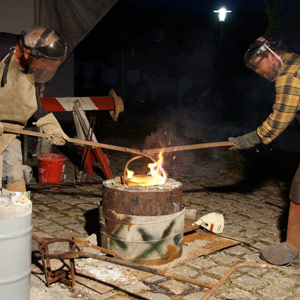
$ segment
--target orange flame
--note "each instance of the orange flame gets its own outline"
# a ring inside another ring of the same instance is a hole
[[[150,169],[150,175],[141,176],[141,175],[134,176],[134,172],[128,169],[126,170],[127,172],[128,185],[132,185],[147,186],[161,185],[165,184],[167,178],[167,174],[165,170],[164,170],[162,166],[163,164],[163,159],[162,150],[159,154],[158,159],[156,162],[147,164],[149,169]]]

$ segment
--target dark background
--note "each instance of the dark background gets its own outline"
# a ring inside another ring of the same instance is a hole
[[[75,96],[105,96],[112,87],[124,99],[125,111],[120,114],[118,122],[113,122],[107,112],[92,112],[97,118],[95,131],[99,140],[125,146],[140,148],[227,140],[229,136],[237,136],[255,130],[270,113],[274,102],[274,84],[267,81],[246,68],[243,63],[243,56],[250,43],[264,33],[273,34],[283,39],[290,51],[300,53],[300,1],[265,1],[261,0],[219,1],[180,0],[168,1],[148,1],[120,0],[75,49]],[[286,153],[298,153],[300,128],[296,121],[267,148],[277,149]],[[224,6],[232,11],[223,23],[219,23],[217,14],[212,11]],[[210,150],[212,156],[215,150]]]

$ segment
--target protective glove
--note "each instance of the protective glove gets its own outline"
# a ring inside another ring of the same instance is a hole
[[[61,127],[59,123],[53,114],[54,113],[50,113],[45,116],[41,118],[36,122],[32,123],[37,126],[42,128],[44,132],[45,133],[49,135],[48,139],[50,143],[56,145],[60,146],[64,145],[69,138],[64,132]]]
[[[235,143],[236,144],[229,148],[229,150],[237,150],[248,149],[253,147],[256,145],[261,143],[261,141],[256,131],[254,131],[249,133],[235,138],[233,137],[229,137],[228,140]]]
[[[0,137],[3,133],[3,124],[4,123],[0,122]]]

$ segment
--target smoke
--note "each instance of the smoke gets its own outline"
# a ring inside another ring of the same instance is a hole
[[[161,123],[158,129],[147,136],[144,141],[143,146],[144,149],[159,148],[169,147],[181,145],[185,145],[189,142],[184,137],[180,136],[177,128],[175,123],[169,121]],[[167,172],[169,176],[176,176],[177,173],[180,173],[180,170],[193,167],[195,162],[195,158],[193,153],[189,151],[182,151],[178,152],[166,152],[163,154],[164,162],[163,167]]]

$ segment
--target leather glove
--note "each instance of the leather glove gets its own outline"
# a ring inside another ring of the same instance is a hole
[[[3,133],[3,124],[0,120],[0,137]]]
[[[235,138],[233,137],[229,137],[228,140],[235,143],[236,144],[229,148],[229,150],[237,150],[248,149],[253,147],[256,145],[261,143],[261,141],[256,131],[254,131],[249,133]]]
[[[42,128],[44,132],[45,133],[49,135],[48,139],[50,143],[56,145],[60,146],[64,145],[69,138],[64,132],[61,127],[59,123],[53,114],[54,113],[50,113],[45,116],[41,118],[36,122],[32,123],[37,126]]]

